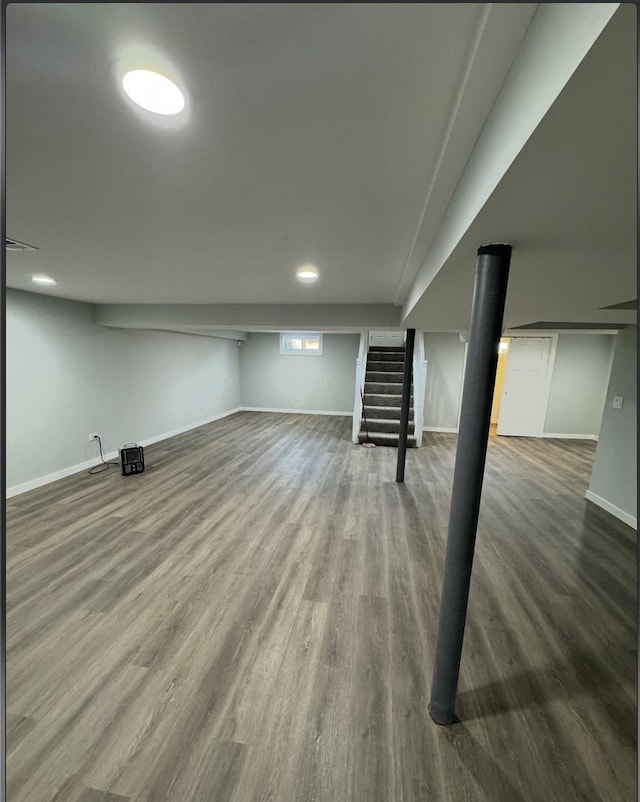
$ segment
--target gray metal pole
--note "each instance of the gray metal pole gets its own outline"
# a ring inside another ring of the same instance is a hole
[[[493,244],[479,248],[469,331],[468,346],[450,510],[448,536],[429,713],[433,721],[441,725],[451,724],[455,717],[454,712],[479,511],[497,363],[498,347],[501,334],[511,253],[511,245]]]
[[[403,380],[403,387],[400,424],[399,431],[397,465],[396,482],[400,483],[404,481],[409,415],[410,401],[412,378],[413,355],[414,351],[415,329],[407,329],[405,349],[405,356]]]

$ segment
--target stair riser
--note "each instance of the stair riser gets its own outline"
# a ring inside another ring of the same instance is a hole
[[[390,362],[398,362],[403,363],[405,358],[404,350],[402,353],[374,352],[369,351],[367,357],[367,362],[373,361],[389,363]]]
[[[398,406],[391,406],[387,407],[383,406],[370,406],[366,405],[364,409],[365,414],[369,420],[380,419],[400,420],[401,408]],[[412,420],[414,415],[414,410],[410,407],[409,414],[410,421]]]
[[[369,353],[397,353],[404,354],[405,350],[405,347],[389,346],[371,346],[368,350]]]
[[[375,420],[373,423],[371,420],[367,420],[366,428],[364,420],[361,420],[361,426],[362,430],[368,430],[371,435],[378,433],[393,433],[398,434],[400,430],[400,420]],[[414,435],[414,424],[410,422],[409,425],[408,431],[410,435]]]
[[[404,361],[392,361],[388,362],[376,361],[368,361],[366,366],[367,372],[371,371],[404,373]]]
[[[366,382],[399,384],[402,385],[403,381],[403,373],[399,372],[387,372],[371,371],[367,369],[365,380]]]
[[[369,403],[369,394],[380,395],[402,395],[402,383],[380,382],[373,382],[365,381],[365,394]]]
[[[397,407],[401,407],[402,400],[402,396],[401,392],[396,394],[390,393],[377,393],[367,387],[365,389],[365,407],[374,406]],[[413,406],[413,396],[410,399],[410,405]]]

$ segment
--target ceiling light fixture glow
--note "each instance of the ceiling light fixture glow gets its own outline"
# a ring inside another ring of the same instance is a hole
[[[32,277],[32,282],[40,285],[49,286],[56,285],[57,281],[51,277],[46,275],[36,275]]]
[[[296,274],[297,278],[301,281],[306,283],[310,283],[316,281],[318,277],[318,270],[312,265],[304,265],[297,269]]]
[[[158,114],[167,115],[177,114],[184,108],[185,102],[183,94],[177,86],[167,78],[155,72],[147,70],[133,70],[126,73],[122,80],[123,89],[130,98],[136,103],[147,110]]]

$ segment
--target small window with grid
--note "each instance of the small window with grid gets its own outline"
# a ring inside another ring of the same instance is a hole
[[[280,334],[280,354],[291,355],[322,355],[322,334],[308,333],[287,332]]]

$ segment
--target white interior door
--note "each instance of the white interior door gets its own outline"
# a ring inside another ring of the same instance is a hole
[[[553,340],[549,337],[513,337],[510,343],[503,394],[501,402],[497,430],[497,435],[520,436],[542,436],[548,397],[548,380]]]

